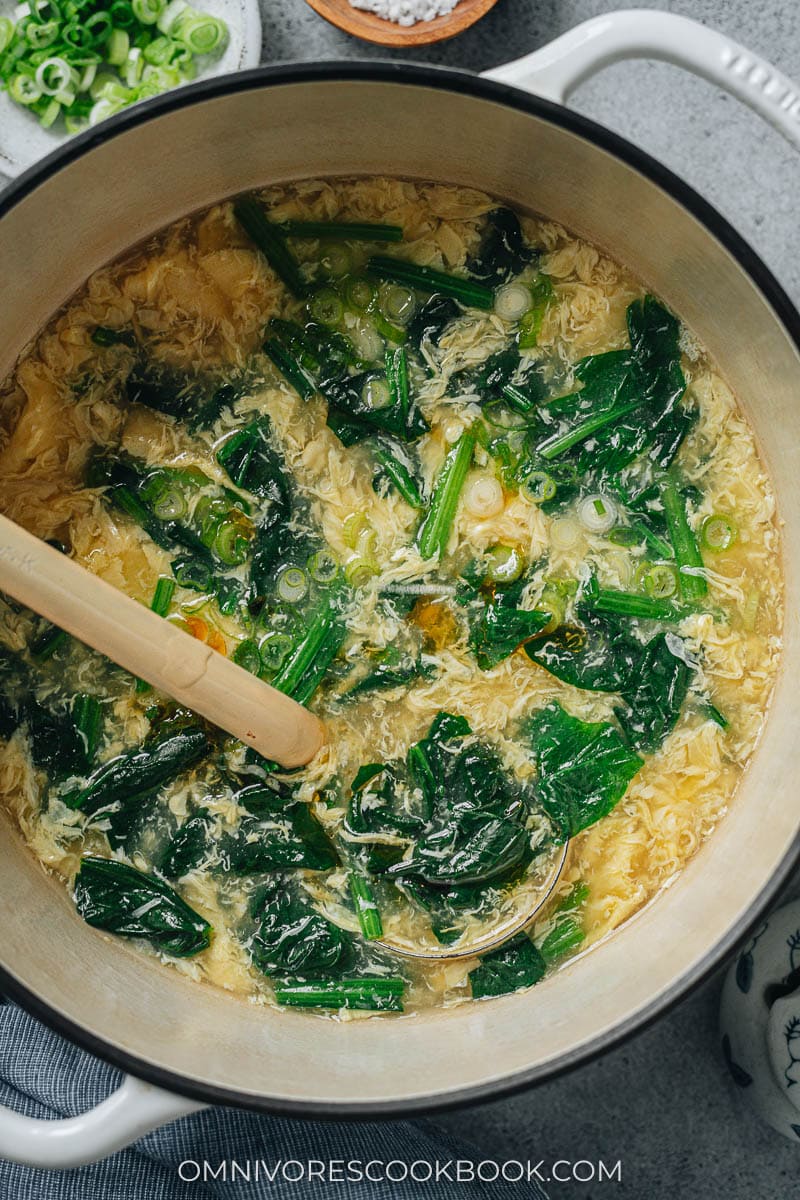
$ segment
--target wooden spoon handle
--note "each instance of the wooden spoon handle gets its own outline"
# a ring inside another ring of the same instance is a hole
[[[260,753],[286,767],[302,766],[312,759],[323,743],[323,725],[308,710],[98,577],[8,519],[0,515],[0,589],[127,670],[193,710]]]

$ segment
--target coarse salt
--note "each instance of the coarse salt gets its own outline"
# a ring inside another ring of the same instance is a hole
[[[461,0],[349,0],[352,7],[371,12],[382,18],[396,23],[402,26],[410,26],[422,21],[428,21],[451,12]]]

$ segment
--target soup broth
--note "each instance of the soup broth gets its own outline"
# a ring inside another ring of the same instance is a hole
[[[673,880],[725,813],[759,736],[778,666],[782,617],[780,547],[772,491],[748,425],[716,367],[680,320],[615,260],[548,220],[517,214],[468,189],[382,178],[307,182],[265,189],[185,219],[97,273],[26,349],[1,394],[0,509],[91,571],[319,713],[329,737],[309,767],[285,773],[10,600],[1,601],[0,791],[37,859],[62,878],[83,918],[156,954],[174,968],[248,998],[345,1016],[460,1003],[530,986],[613,931]],[[472,955],[471,944],[536,909],[535,918],[500,949]],[[437,955],[428,962],[398,952],[397,946]]]

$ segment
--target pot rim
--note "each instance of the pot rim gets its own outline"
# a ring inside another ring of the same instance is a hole
[[[332,60],[316,63],[266,65],[229,75],[208,78],[142,102],[77,135],[26,170],[0,193],[0,219],[55,173],[95,147],[155,117],[220,96],[252,89],[331,80],[385,82],[441,89],[492,101],[544,120],[593,143],[649,179],[679,203],[740,263],[800,353],[800,313],[766,264],[722,214],[683,179],[639,147],[591,119],[525,90],[453,68],[382,60],[366,62]],[[299,1101],[249,1095],[230,1088],[204,1083],[132,1055],[67,1018],[0,966],[0,990],[54,1031],[116,1067],[165,1090],[207,1103],[238,1107],[273,1115],[317,1119],[388,1119],[446,1111],[508,1097],[582,1066],[652,1025],[667,1010],[706,981],[756,924],[800,861],[800,829],[774,873],[737,922],[703,958],[676,977],[671,985],[633,1016],[591,1042],[541,1066],[451,1092],[410,1099],[364,1103]]]

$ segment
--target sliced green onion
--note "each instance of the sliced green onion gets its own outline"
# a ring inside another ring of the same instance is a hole
[[[395,326],[405,326],[412,318],[417,306],[415,294],[411,289],[400,284],[383,284],[379,291],[378,298],[378,306],[385,319]]]
[[[37,68],[35,78],[43,94],[52,96],[77,80],[77,74],[64,58],[53,56],[45,59]]]
[[[124,29],[114,28],[106,44],[106,59],[111,65],[119,67],[126,62],[130,48],[130,37]]]
[[[607,497],[599,495],[591,495],[583,499],[578,506],[578,515],[583,525],[591,532],[598,534],[604,534],[612,529],[617,519],[617,513],[616,506]]]
[[[355,512],[348,515],[343,522],[342,527],[342,534],[345,545],[352,549],[356,547],[362,534],[371,531],[370,523],[364,512]]]
[[[553,499],[557,491],[557,484],[551,475],[541,470],[534,470],[527,475],[520,485],[520,489],[528,500],[534,503],[542,503]]]
[[[377,906],[372,889],[368,880],[361,875],[351,872],[349,878],[350,891],[363,936],[368,940],[380,939],[383,935],[383,927],[380,912]]]
[[[191,590],[201,592],[208,592],[211,587],[211,569],[210,564],[193,556],[182,556],[175,559],[172,564],[173,574],[179,586]]]
[[[326,326],[337,326],[344,318],[344,306],[340,296],[331,288],[323,288],[313,296],[309,304],[309,314],[315,320]]]
[[[323,273],[331,278],[339,279],[347,275],[353,270],[354,264],[353,253],[346,245],[334,242],[321,248],[319,265]]]
[[[137,19],[134,14],[132,4],[127,0],[113,0],[109,10],[109,14],[115,27],[126,30],[135,25]]]
[[[237,566],[244,562],[247,557],[250,542],[250,538],[244,531],[240,516],[237,511],[235,516],[221,524],[214,537],[213,544],[213,550],[217,558],[226,566]]]
[[[175,23],[173,35],[187,47],[194,55],[207,55],[218,51],[227,43],[228,29],[224,22],[212,16],[198,13],[185,9]]]
[[[371,363],[383,359],[385,351],[384,343],[375,326],[368,318],[363,317],[358,319],[351,333],[351,338],[360,357],[366,362]]]
[[[722,514],[715,513],[705,518],[702,524],[700,532],[702,544],[708,549],[714,552],[720,552],[728,549],[736,542],[738,535],[738,529],[730,518]]]
[[[376,293],[375,287],[369,280],[362,277],[354,277],[346,283],[345,294],[348,306],[356,312],[363,313],[367,311],[375,299]]]
[[[59,38],[59,23],[54,20],[39,24],[32,22],[25,27],[25,38],[33,48],[39,50],[48,48]]]
[[[167,4],[166,0],[131,0],[131,5],[133,13],[136,18],[141,24],[148,25],[156,24],[167,8]]]
[[[110,15],[107,11],[102,11],[92,15],[84,23],[84,27],[90,39],[90,44],[96,46],[105,41],[111,32],[113,27]]]
[[[178,19],[189,7],[187,0],[170,0],[170,2],[165,4],[156,21],[157,26],[161,33],[167,35],[171,34],[172,28]]]
[[[366,586],[370,580],[379,574],[379,566],[373,559],[356,555],[346,562],[344,569],[345,580],[351,588],[359,589]]]
[[[361,396],[363,403],[371,410],[381,410],[389,406],[392,401],[389,383],[385,376],[371,376],[364,383]]]
[[[531,297],[529,289],[523,284],[512,282],[502,286],[496,291],[494,301],[494,310],[497,316],[505,321],[512,322],[517,321],[529,310]]]
[[[288,634],[277,632],[271,632],[264,637],[259,646],[262,664],[268,671],[276,671],[282,666],[294,646],[294,641]]]
[[[285,568],[278,577],[276,587],[278,598],[287,603],[296,604],[306,596],[309,586],[308,577],[304,569],[294,566]]]
[[[182,488],[175,482],[166,479],[159,488],[155,495],[149,496],[147,486],[145,486],[145,498],[149,500],[154,514],[159,520],[166,521],[177,520],[184,516],[188,509],[186,497]]]
[[[493,475],[481,473],[471,480],[464,494],[464,501],[465,507],[470,514],[481,519],[486,519],[500,514],[503,510],[505,503],[503,488],[499,480]]]
[[[4,53],[7,48],[10,44],[14,35],[14,23],[10,18],[3,16],[0,19],[0,54]]]
[[[509,545],[497,544],[488,549],[486,553],[487,566],[486,579],[492,583],[507,584],[515,581],[520,578],[525,567],[525,560],[518,548]]]
[[[382,338],[394,345],[399,346],[405,343],[407,335],[404,329],[389,322],[379,311],[374,311],[373,316],[376,330]],[[375,357],[380,357],[376,353]]]
[[[39,114],[39,124],[45,129],[49,128],[55,123],[61,112],[61,106],[57,99],[53,98]]]
[[[8,85],[9,94],[16,103],[27,106],[34,104],[42,98],[42,90],[34,77],[19,74],[12,77]]]
[[[327,551],[321,550],[311,555],[307,565],[311,578],[318,582],[326,584],[334,581],[339,573],[339,565],[335,558]]]
[[[678,590],[678,574],[675,568],[669,564],[656,564],[644,563],[637,572],[637,582],[647,595],[656,599],[666,599],[677,594]]]

